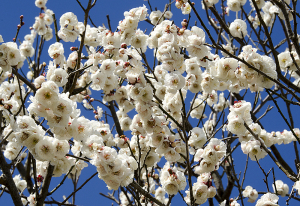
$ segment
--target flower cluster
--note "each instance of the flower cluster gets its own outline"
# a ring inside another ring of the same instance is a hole
[[[193,192],[193,196],[195,199],[195,203],[200,205],[206,202],[208,198],[213,198],[216,194],[216,189],[212,184],[210,173],[203,173],[197,178],[197,182],[194,183],[192,188]],[[190,198],[190,192],[191,191],[187,190],[185,200],[188,205],[191,205]]]
[[[287,184],[285,184],[280,180],[276,180],[274,185],[274,182],[272,185],[274,192],[275,193],[282,196],[283,197],[285,197],[289,192],[289,188]]]
[[[133,174],[134,170],[136,170],[138,166],[136,160],[132,157],[128,155],[125,151],[121,152],[120,150],[119,155],[115,149],[106,146],[102,146],[105,144],[101,143],[96,143],[98,138],[93,138],[96,140],[88,147],[94,152],[91,163],[97,167],[98,175],[100,179],[104,180],[107,185],[108,189],[112,189],[117,190],[121,186],[126,186],[130,184],[133,180]]]
[[[6,43],[2,43],[0,46],[0,62],[1,72],[11,72],[11,67],[20,68],[23,66],[23,62],[25,59],[25,58],[18,48],[17,44],[13,42],[8,42]]]
[[[171,11],[166,11],[163,13],[159,10],[155,10],[157,11],[153,11],[151,12],[149,17],[151,22],[153,25],[157,25],[157,24],[162,22],[165,19],[163,18],[168,19],[170,19],[173,15]]]
[[[248,1],[244,0],[229,0],[228,2],[227,0],[227,5],[229,9],[229,10],[234,11],[239,11],[241,10],[241,6],[246,5],[244,4]]]
[[[251,117],[250,113],[251,109],[251,104],[243,100],[238,102],[237,102],[232,106],[230,108],[230,112],[228,116],[228,124],[226,128],[231,132],[238,135],[242,150],[245,154],[249,154],[250,158],[255,161],[265,157],[268,153],[261,147],[262,142],[266,147],[270,147],[274,144],[283,144],[281,143],[288,144],[292,142],[297,140],[294,134],[298,137],[300,133],[298,128],[294,128],[293,132],[285,130],[282,132],[274,132],[268,133],[266,130],[262,129],[260,125],[256,123],[253,123]],[[244,125],[246,123],[252,132],[248,131]],[[253,135],[253,132],[255,136],[256,134],[256,139]]]
[[[233,37],[237,37],[242,39],[242,38],[246,37],[247,33],[247,27],[246,22],[240,19],[235,19],[234,22],[231,23],[229,28],[230,32]]]
[[[65,62],[64,51],[63,44],[59,42],[57,42],[51,45],[50,46],[48,50],[48,53],[49,55],[53,60],[54,65],[60,65],[62,66]]]
[[[255,206],[266,206],[270,205],[275,206],[280,206],[277,203],[279,198],[278,197],[277,195],[271,193],[267,193],[263,195],[257,202]]]
[[[226,152],[226,148],[225,143],[218,139],[214,138],[212,138],[209,143],[208,143],[204,149],[198,149],[196,152],[194,159],[195,161],[199,161],[200,165],[195,167],[195,173],[199,174],[211,172],[218,168],[218,164],[221,159],[225,156]]]
[[[129,11],[124,12],[125,19],[119,22],[118,30],[119,29],[120,30],[120,34],[121,42],[122,42],[129,45],[130,44],[135,47],[137,48],[141,48],[146,49],[147,44],[146,43],[147,38],[141,30],[137,30],[138,22],[141,21],[145,20],[148,14],[147,9],[145,5],[143,5],[143,7],[134,8]]]
[[[20,175],[16,175],[13,179],[16,185],[17,189],[21,192],[23,192],[23,190],[27,187],[27,183],[26,180],[21,180],[21,176]]]
[[[75,41],[80,33],[81,34],[84,30],[85,28],[83,23],[82,22],[78,22],[77,17],[76,15],[71,12],[64,13],[61,17],[59,22],[61,27],[59,31],[58,30],[58,35],[63,41],[68,42],[75,42]]]
[[[252,136],[243,124],[247,124],[253,133],[259,137],[261,132],[261,128],[258,124],[254,123],[252,123],[251,115],[250,114],[251,108],[251,104],[243,100],[238,102],[237,102],[232,106],[230,108],[230,112],[228,116],[228,122],[227,129],[231,132],[238,135],[242,138],[240,138],[242,151],[246,154],[249,154],[250,158],[255,161],[257,159],[255,158],[260,159],[265,157],[267,153],[266,152],[261,146],[261,144],[259,140]],[[266,136],[265,141],[266,139],[265,143],[268,143],[268,136]],[[268,146],[272,146],[272,143],[269,145]]]
[[[34,55],[35,49],[33,47],[34,40],[36,36],[36,32],[35,30],[31,30],[31,34],[26,35],[23,42],[22,43],[19,48],[20,51],[23,56],[28,57],[32,57]]]
[[[48,41],[49,40],[53,37],[52,29],[50,26],[53,22],[53,17],[52,19],[53,12],[52,10],[44,8],[45,13],[40,13],[40,15],[36,17],[35,18],[35,22],[32,27],[37,33],[39,35],[43,35],[44,39]]]
[[[244,197],[248,197],[248,202],[252,203],[255,202],[258,197],[258,192],[250,186],[246,186],[246,187],[242,194],[243,194]]]
[[[56,67],[53,62],[50,61],[48,67],[48,71],[46,77],[48,81],[52,81],[55,82],[58,87],[62,87],[63,86],[67,83],[68,79],[68,75],[67,71],[63,68],[56,68]]]
[[[290,51],[286,51],[279,54],[278,55],[278,59],[280,67],[281,70],[285,72],[289,69],[291,71],[297,71],[297,66],[295,65],[299,65],[300,61],[298,54],[294,51],[288,52]]]
[[[252,121],[250,113],[251,109],[251,105],[250,103],[243,100],[241,101],[237,102],[232,106],[230,106],[230,112],[227,118],[228,118],[228,122],[227,129],[231,132],[238,135],[242,135],[241,136],[245,134],[247,130],[244,124],[245,122],[248,126],[249,125],[253,122]]]
[[[168,202],[169,198],[165,198],[165,193],[166,193],[164,189],[162,187],[158,187],[155,191],[155,198],[161,202],[166,204]]]
[[[178,193],[178,191],[183,190],[185,189],[187,182],[186,184],[186,179],[182,171],[179,170],[179,168],[170,166],[167,162],[161,172],[160,176],[160,180],[162,185],[162,188],[170,195],[174,195]]]
[[[190,137],[188,141],[188,144],[192,147],[196,149],[199,149],[203,147],[207,140],[207,138],[206,134],[204,130],[198,127],[193,128],[190,132]]]

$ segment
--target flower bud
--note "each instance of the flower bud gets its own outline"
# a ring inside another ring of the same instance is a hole
[[[178,1],[177,0],[175,4],[176,8],[180,9],[182,5],[182,3]]]
[[[186,28],[183,28],[179,30],[179,34],[182,35],[184,33],[185,29]]]
[[[70,50],[73,51],[77,51],[78,49],[78,47],[70,47]]]
[[[12,108],[13,107],[7,104],[4,104],[4,108],[7,109],[7,110]]]
[[[124,65],[124,67],[126,67],[130,66],[130,63],[129,62],[125,62]]]
[[[40,13],[39,18],[44,18],[45,14],[44,13]]]
[[[121,48],[126,49],[127,48],[127,44],[123,43],[121,46]]]
[[[208,198],[213,198],[216,194],[216,188],[212,186],[208,188],[207,194]]]
[[[175,141],[175,137],[176,136],[172,135],[168,137],[169,141],[174,142]]]
[[[122,47],[119,51],[120,54],[125,54],[125,49],[123,48]]]

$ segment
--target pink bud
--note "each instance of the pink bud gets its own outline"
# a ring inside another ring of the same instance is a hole
[[[124,67],[126,67],[130,66],[130,63],[129,62],[125,62],[124,65]]]
[[[127,44],[123,43],[121,46],[121,48],[127,49],[125,48],[127,48]]]
[[[73,51],[77,51],[78,49],[78,47],[70,47],[70,50]]]

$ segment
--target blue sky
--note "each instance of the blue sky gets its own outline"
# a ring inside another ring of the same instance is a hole
[[[34,1],[15,0],[2,6],[2,10],[0,13],[0,22],[1,28],[0,32],[5,42],[10,41],[15,37],[17,26],[19,23],[19,16],[23,14],[25,24],[21,29],[18,38],[23,41],[24,36],[30,32],[29,27],[33,25],[35,17],[39,15],[40,9],[34,6]],[[113,31],[117,28],[118,22],[124,18],[123,12],[135,7],[141,6],[144,4],[149,8],[147,1],[137,0],[120,0],[102,1],[98,0],[97,4],[91,11],[90,15],[94,23],[99,26],[103,24],[107,26],[106,14],[110,16],[111,24]],[[81,190],[76,194],[76,204],[81,205],[104,205],[111,204],[111,201],[99,195],[99,192],[107,193],[105,183],[96,176]],[[66,12],[72,12],[76,14],[79,21],[83,21],[84,14],[80,7],[75,0],[49,0],[46,7],[53,10],[58,21],[60,16]],[[265,191],[266,188],[262,180],[263,176],[256,163],[249,160],[247,176],[244,186],[250,184],[259,191]],[[281,131],[288,128],[282,119],[278,115],[277,109],[274,108],[262,122],[268,132],[275,131]],[[294,170],[294,154],[292,145],[275,146],[282,151],[282,157],[291,164]],[[237,167],[236,173],[243,172],[245,166],[246,156],[242,153],[239,147],[235,153],[235,164]],[[62,194],[67,196],[74,190],[70,180],[67,180],[67,183],[62,186],[55,197],[57,201],[62,201]],[[90,164],[89,169],[84,169],[80,178],[78,185],[79,186],[91,175],[96,172],[96,168]],[[174,17],[171,19],[174,20],[176,25],[180,26],[181,20],[189,17],[183,15],[172,3],[172,11],[174,11]],[[276,167],[268,156],[259,162],[267,172],[272,167]],[[157,9],[163,11],[164,5],[170,1],[155,0],[151,2],[153,10],[156,6]],[[54,42],[54,38],[51,41],[46,43],[43,52],[43,61],[48,63],[49,59],[47,50],[49,45]],[[11,197],[5,193],[0,199],[0,203],[6,205],[12,205]],[[292,182],[283,176],[281,172],[276,169],[276,179],[281,179],[292,187]],[[205,12],[201,8],[200,1],[197,1],[196,7],[205,21],[206,18]],[[79,42],[75,40],[75,43],[69,43],[65,45],[66,57],[69,53],[68,47],[75,46],[79,46]],[[152,28],[146,22],[142,22],[140,27],[143,31],[147,28],[148,35]],[[280,41],[280,31],[275,29],[277,35],[273,34],[274,41]],[[184,204],[181,198],[176,198],[172,205],[180,205]],[[53,178],[53,183],[50,187],[51,190],[59,182],[61,178]],[[235,13],[231,12],[228,19],[235,19]],[[299,108],[292,114],[296,116],[300,115]],[[296,118],[295,125],[299,127],[300,119]],[[285,199],[280,198],[280,205],[285,204]],[[86,114],[82,112],[86,117],[92,118],[93,114]],[[253,101],[253,94],[250,94],[249,100]],[[269,177],[269,182],[272,182],[272,173]],[[148,55],[152,56],[152,51],[148,50]],[[261,114],[266,110],[266,105],[260,113]],[[285,107],[281,104],[282,109],[285,111]],[[231,196],[234,198],[237,193]],[[254,205],[246,203],[245,205]],[[87,0],[84,0],[85,4],[86,4]],[[195,20],[194,14],[192,17]],[[198,21],[198,26],[201,24]]]

